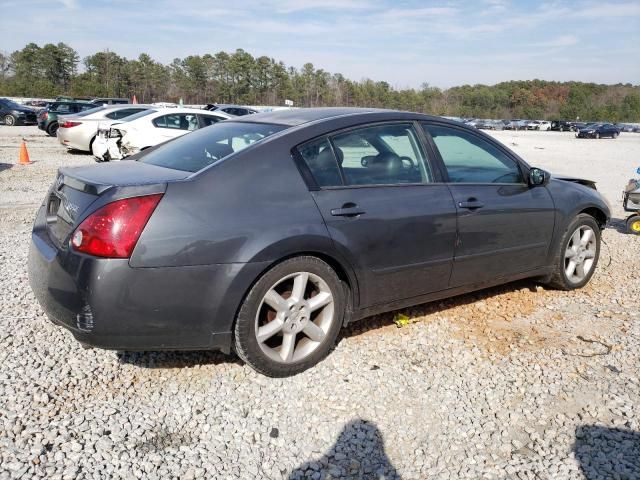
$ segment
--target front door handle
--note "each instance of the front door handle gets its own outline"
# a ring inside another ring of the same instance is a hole
[[[355,204],[350,202],[345,204],[340,208],[336,208],[331,210],[331,215],[334,216],[355,217],[367,213],[362,209]]]
[[[484,207],[484,204],[472,198],[473,199],[468,199],[467,201],[459,202],[458,205],[461,208],[472,210],[478,209]]]

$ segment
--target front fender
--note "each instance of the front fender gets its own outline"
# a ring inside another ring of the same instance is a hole
[[[580,213],[585,211],[594,209],[602,213],[604,220],[603,225],[607,223],[611,217],[611,211],[607,202],[604,198],[595,188],[591,188],[582,184],[571,181],[567,181],[552,177],[547,187],[553,199],[556,210],[556,226],[549,251],[548,264],[551,265],[560,242],[570,222]]]

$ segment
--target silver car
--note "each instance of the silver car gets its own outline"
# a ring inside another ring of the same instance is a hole
[[[69,148],[87,152],[91,152],[91,146],[96,136],[99,123],[103,126],[122,121],[130,116],[153,107],[149,105],[133,104],[117,105],[105,105],[94,108],[75,115],[61,117],[59,121],[59,127],[57,133],[57,137],[60,143]]]

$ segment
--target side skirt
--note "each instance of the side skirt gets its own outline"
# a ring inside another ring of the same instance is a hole
[[[376,305],[364,308],[353,312],[350,319],[351,322],[365,318],[374,315],[440,300],[508,283],[527,278],[549,276],[552,272],[552,267],[544,267],[537,269],[528,271],[506,277],[498,277],[487,282],[466,285],[418,296],[400,300],[387,304]]]

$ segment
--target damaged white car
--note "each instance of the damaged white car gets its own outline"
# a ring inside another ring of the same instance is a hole
[[[234,116],[223,112],[211,112],[203,110],[183,108],[171,109],[156,108],[158,109],[150,109],[128,117],[126,122],[109,125],[99,125],[97,135],[92,145],[92,153],[97,161],[119,160],[169,140],[229,118]]]

